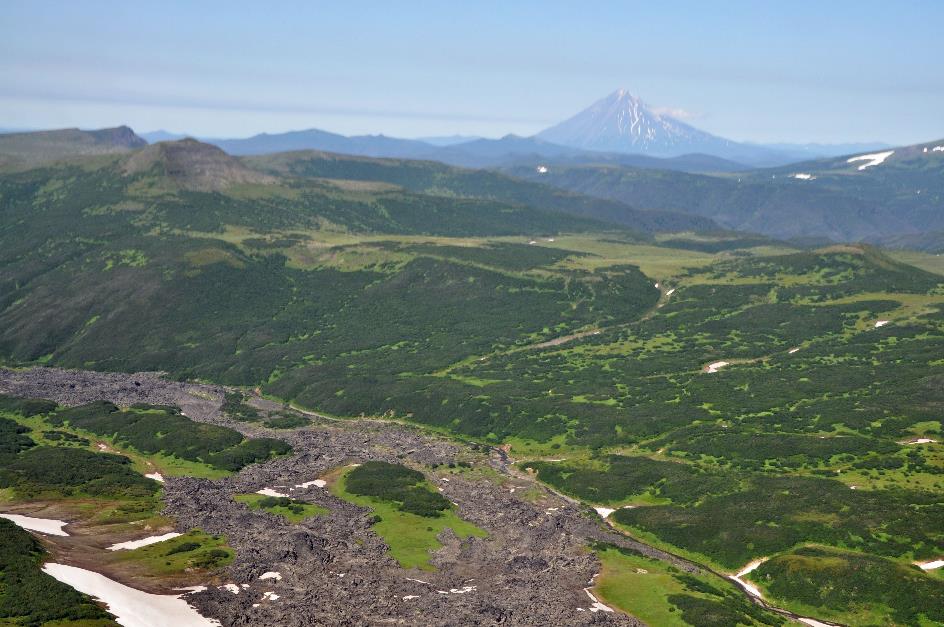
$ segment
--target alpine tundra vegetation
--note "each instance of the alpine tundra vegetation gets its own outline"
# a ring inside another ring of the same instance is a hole
[[[117,11],[11,3],[0,11],[0,279],[0,626],[73,627],[400,625],[787,626],[944,625],[944,147],[940,122],[939,8],[916,0],[885,8],[844,2],[713,10],[701,6],[517,4],[494,13],[457,5],[377,11],[323,6],[138,6]]]

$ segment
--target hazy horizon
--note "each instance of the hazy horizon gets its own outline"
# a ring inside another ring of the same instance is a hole
[[[411,138],[460,134],[497,138],[510,133],[527,136],[568,117],[618,88],[626,88],[652,106],[703,130],[735,140],[759,143],[914,143],[944,136],[944,70],[936,58],[937,27],[944,21],[944,5],[923,0],[890,5],[877,2],[797,2],[786,5],[728,4],[725,11],[687,1],[668,9],[644,4],[604,3],[591,12],[563,3],[521,3],[513,6],[435,7],[408,4],[386,12],[364,2],[338,6],[303,4],[261,8],[250,4],[170,2],[143,8],[107,1],[78,4],[48,1],[10,5],[0,29],[0,126],[7,128],[98,128],[125,124],[143,133],[160,130],[206,137],[239,137],[314,128],[347,135],[376,134]]]

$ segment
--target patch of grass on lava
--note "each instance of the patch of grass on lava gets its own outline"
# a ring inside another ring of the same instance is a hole
[[[429,561],[432,553],[442,547],[436,536],[448,527],[460,538],[475,537],[486,537],[487,532],[459,517],[453,508],[444,510],[440,517],[425,517],[399,510],[398,503],[373,497],[355,495],[346,490],[346,473],[353,469],[349,467],[345,469],[329,483],[329,489],[335,496],[349,502],[372,509],[375,516],[374,531],[383,538],[389,548],[390,555],[396,559],[403,568],[416,568],[429,571],[436,570]]]
[[[290,499],[281,499],[277,497],[269,497],[256,493],[251,494],[239,494],[234,496],[234,500],[247,505],[252,509],[264,511],[282,516],[290,522],[297,523],[308,518],[328,513],[328,509],[320,506]],[[278,501],[276,505],[269,505],[270,501]],[[290,503],[282,504],[283,500],[290,501]]]
[[[157,576],[182,574],[194,571],[213,571],[228,565],[235,558],[235,552],[227,546],[225,537],[220,535],[213,536],[206,534],[199,530],[194,530],[172,539],[131,550],[117,552],[117,560],[136,564],[149,573]]]

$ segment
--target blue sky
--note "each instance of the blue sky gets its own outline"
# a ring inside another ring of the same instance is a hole
[[[498,136],[508,133],[531,134],[574,113],[621,86],[655,107],[677,111],[695,126],[736,140],[806,142],[879,141],[910,143],[944,137],[944,2],[928,0],[646,2],[290,2],[65,2],[9,0],[0,5],[0,128],[104,127],[125,123],[140,131],[165,129],[205,136],[238,136],[315,127],[347,134],[376,133],[409,137],[458,133]]]

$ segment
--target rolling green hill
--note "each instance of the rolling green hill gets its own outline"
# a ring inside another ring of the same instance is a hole
[[[882,163],[870,166],[871,159],[858,159],[861,155],[807,162],[779,168],[713,176],[623,167],[614,165],[549,166],[545,173],[530,167],[509,168],[508,174],[579,193],[622,202],[642,208],[687,212],[712,219],[726,228],[756,232],[783,239],[799,237],[827,237],[835,241],[881,241],[896,237],[944,230],[944,215],[939,210],[944,198],[944,148],[942,141],[885,151],[890,153]]]
[[[347,156],[313,151],[300,151],[245,158],[245,162],[258,169],[277,174],[303,177],[386,182],[414,192],[456,198],[477,198],[554,210],[622,225],[644,232],[696,230],[701,231],[718,229],[712,220],[670,211],[641,211],[627,204],[559,190],[547,185],[515,179],[496,172],[455,167],[432,161],[402,160]]]
[[[178,374],[248,385],[270,379],[278,371],[352,352],[377,352],[377,360],[395,367],[404,354],[413,354],[425,367],[440,368],[470,350],[486,350],[636,314],[656,300],[657,293],[639,271],[599,272],[577,268],[546,269],[569,256],[521,244],[499,243],[482,247],[471,257],[464,254],[470,241],[455,249],[422,247],[440,237],[549,236],[558,232],[600,229],[606,225],[565,214],[489,200],[416,194],[381,183],[285,180],[252,171],[214,147],[186,141],[152,146],[126,157],[100,157],[93,161],[13,173],[0,177],[3,205],[0,349],[8,359],[20,362],[42,361],[103,369],[171,369]]]

